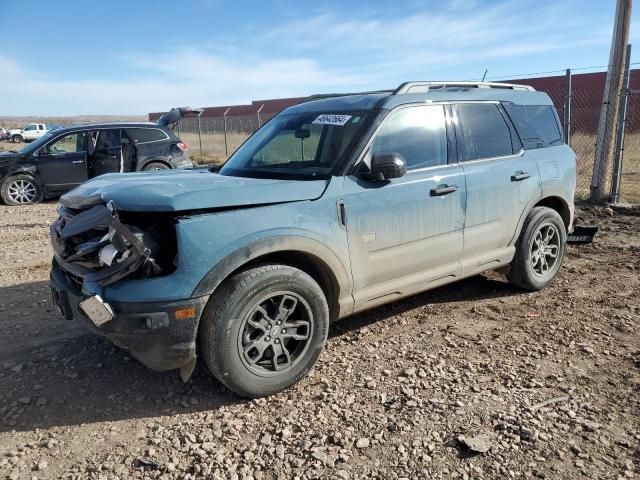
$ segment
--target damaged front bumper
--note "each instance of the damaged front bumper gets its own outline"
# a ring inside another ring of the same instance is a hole
[[[64,268],[64,270],[90,284],[96,283],[101,287],[109,285],[135,272],[149,259],[150,251],[139,237],[121,222],[112,202],[97,204],[76,214],[72,214],[64,208],[59,209],[60,218],[50,226],[50,236],[56,262]]]
[[[114,317],[104,323],[92,321],[87,314],[80,306],[81,302],[94,297],[82,293],[77,284],[54,261],[50,275],[52,296],[60,314],[67,319],[80,321],[92,331],[108,338],[117,345],[129,351],[132,356],[151,369],[161,371],[183,368],[194,363],[196,356],[196,338],[200,316],[208,299],[206,296],[178,301],[144,303],[146,302],[108,303]]]
[[[108,286],[127,280],[145,283],[170,271],[171,267],[168,263],[173,254],[167,257],[163,243],[174,231],[170,229],[155,230],[153,236],[148,230],[152,224],[147,224],[145,229],[122,222],[113,202],[104,203],[96,198],[83,205],[63,206],[59,209],[60,217],[50,228],[54,256],[50,277],[52,297],[63,318],[81,321],[91,330],[110,339],[117,345],[124,348],[145,365],[154,370],[188,369],[195,364],[197,331],[200,317],[209,296],[168,301],[124,302],[102,297]]]

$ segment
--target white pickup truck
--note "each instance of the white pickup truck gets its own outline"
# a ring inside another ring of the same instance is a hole
[[[9,130],[9,137],[12,142],[17,143],[32,141],[40,137],[45,134],[48,130],[46,125],[41,123],[30,123],[20,129],[15,129]]]

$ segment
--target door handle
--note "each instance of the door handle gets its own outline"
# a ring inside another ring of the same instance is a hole
[[[457,191],[458,189],[457,185],[441,185],[439,186],[431,189],[430,192],[430,196],[443,196]]]
[[[120,158],[116,155],[111,155],[111,159],[115,159],[114,160],[118,158]]]
[[[75,160],[77,161],[72,161],[72,164],[82,164],[86,161],[82,160]]]
[[[517,172],[511,176],[511,181],[521,181],[530,178],[531,176],[528,172],[520,171]]]

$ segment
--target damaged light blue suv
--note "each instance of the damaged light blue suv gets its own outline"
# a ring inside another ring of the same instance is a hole
[[[392,91],[317,97],[283,111],[257,131],[217,172],[205,169],[103,175],[82,185],[60,198],[59,218],[51,227],[51,241],[55,253],[50,277],[53,297],[64,318],[77,320],[131,352],[139,361],[156,370],[180,369],[185,381],[191,374],[198,354],[219,381],[242,396],[255,397],[275,393],[302,379],[314,365],[326,341],[330,321],[491,269],[505,267],[510,282],[524,290],[538,290],[551,283],[562,265],[567,234],[572,229],[576,156],[565,142],[550,97],[523,85],[455,82],[409,82]]]

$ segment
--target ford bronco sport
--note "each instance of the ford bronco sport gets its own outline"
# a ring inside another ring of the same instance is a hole
[[[55,252],[50,276],[53,296],[64,318],[77,320],[121,346],[150,368],[160,370],[179,369],[186,382],[199,355],[217,380],[242,396],[255,397],[275,393],[302,379],[314,365],[326,341],[330,321],[491,269],[508,268],[507,278],[517,287],[535,291],[550,284],[560,269],[574,213],[575,155],[564,141],[556,112],[548,95],[520,85],[454,82],[409,82],[392,91],[315,98],[281,112],[250,137],[218,171],[204,169],[104,175],[83,184],[60,198],[59,218],[51,227],[51,241]]]

